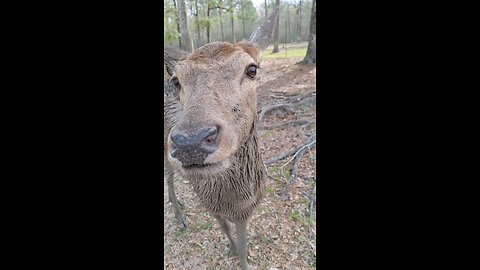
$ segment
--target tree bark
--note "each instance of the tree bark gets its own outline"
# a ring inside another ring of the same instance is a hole
[[[297,42],[300,42],[302,34],[301,33],[302,14],[302,1],[300,0],[299,3],[297,10],[298,23],[297,26]]]
[[[242,3],[241,5],[242,19],[243,36],[243,38],[246,38],[246,34],[245,21],[245,17],[244,4]]]
[[[264,1],[265,9],[265,18],[268,18],[268,9],[267,0]]]
[[[199,48],[202,44],[200,32],[199,11],[198,13],[198,0],[195,0],[195,15],[196,19],[197,37],[197,46],[195,47]]]
[[[310,31],[308,47],[306,55],[304,59],[299,63],[304,64],[311,64],[316,63],[316,1],[312,1],[312,8],[310,26]]]
[[[230,15],[231,19],[232,33],[232,40],[234,44],[236,41],[235,33],[234,16],[234,0],[231,0],[230,3]]]
[[[179,20],[178,15],[178,13],[175,17],[175,21],[177,26],[177,29],[178,33],[181,33],[180,28]],[[174,8],[178,10],[176,2],[176,0],[173,0]],[[179,43],[179,48],[182,48],[181,38],[178,39]]]
[[[225,41],[224,32],[224,28],[222,16],[221,10],[219,7],[218,12],[220,18],[220,22],[221,36],[221,41]]]
[[[188,52],[192,52],[193,50],[192,41],[189,33],[186,15],[185,2],[185,0],[178,0],[178,8],[179,18],[180,30],[182,46],[181,48],[186,51]]]
[[[273,38],[274,40],[274,47],[272,53],[278,53],[279,51],[279,19],[280,15],[276,17],[276,21],[275,26]],[[276,6],[279,7],[280,5],[280,0],[276,0]]]
[[[210,10],[211,8],[210,1],[208,1],[207,6],[207,15],[206,13],[207,19],[207,26],[206,30],[207,36],[207,44],[210,43]]]

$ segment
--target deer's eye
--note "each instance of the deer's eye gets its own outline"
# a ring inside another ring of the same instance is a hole
[[[251,65],[247,67],[246,71],[246,75],[251,78],[255,78],[257,71],[257,67],[255,65]]]
[[[171,83],[175,86],[176,89],[180,89],[180,83],[178,79],[178,78],[175,77],[171,79]]]

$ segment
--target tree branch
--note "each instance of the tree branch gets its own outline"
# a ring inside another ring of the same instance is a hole
[[[296,120],[288,121],[276,124],[268,125],[264,126],[260,126],[259,129],[272,129],[285,126],[294,125],[306,125],[314,123],[316,123],[316,121],[314,118],[313,120],[309,119],[299,119],[301,120]]]
[[[274,163],[284,158],[296,153],[301,149],[307,146],[308,147],[312,146],[315,142],[316,144],[316,136],[314,135],[313,134],[310,138],[303,143],[296,147],[273,158],[264,162],[264,164],[268,166],[269,165]]]

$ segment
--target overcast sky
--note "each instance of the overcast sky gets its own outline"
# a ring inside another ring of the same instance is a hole
[[[256,8],[259,8],[261,3],[264,3],[264,0],[252,0],[253,3]]]

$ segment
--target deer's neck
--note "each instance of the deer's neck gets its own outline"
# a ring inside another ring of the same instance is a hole
[[[262,158],[260,152],[256,127],[257,120],[255,120],[251,129],[249,136],[245,142],[239,149],[236,155],[236,160],[237,164],[234,165],[235,174],[246,179],[250,179],[247,181],[262,181],[265,174],[265,169]]]

